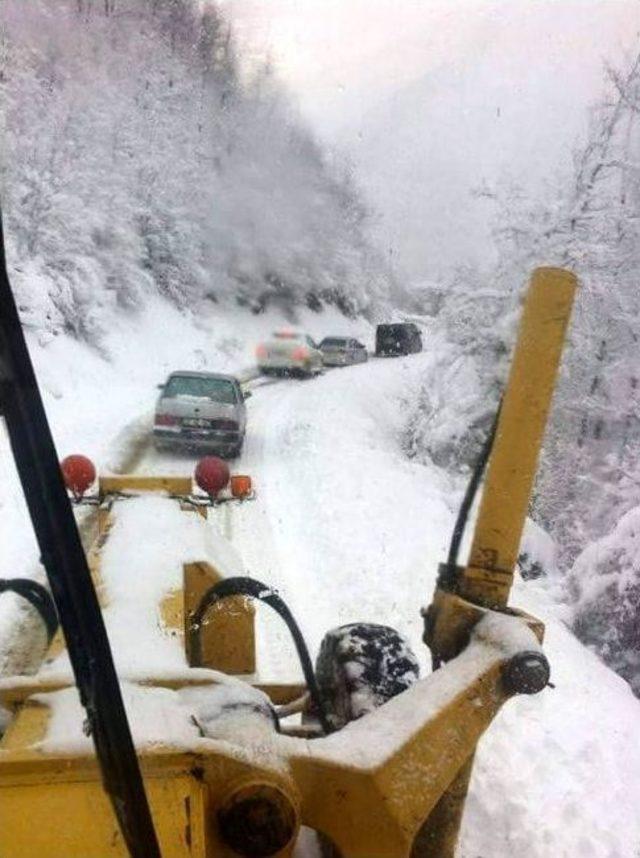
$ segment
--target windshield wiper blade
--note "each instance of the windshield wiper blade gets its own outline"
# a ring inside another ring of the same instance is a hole
[[[65,639],[81,702],[84,707],[102,774],[103,785],[110,798],[122,833],[132,858],[161,858],[159,847],[127,718],[104,623],[71,507],[62,478],[58,458],[35,377],[7,273],[2,222],[0,213],[0,411],[5,419],[16,465]]]

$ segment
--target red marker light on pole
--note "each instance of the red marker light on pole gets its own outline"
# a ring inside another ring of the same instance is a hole
[[[66,489],[71,492],[75,500],[80,500],[96,479],[96,468],[92,462],[88,457],[78,454],[73,454],[65,458],[61,463],[61,469]]]
[[[206,456],[198,462],[195,471],[195,481],[199,487],[213,500],[217,497],[218,493],[228,485],[230,477],[229,467],[225,461],[215,456]]]

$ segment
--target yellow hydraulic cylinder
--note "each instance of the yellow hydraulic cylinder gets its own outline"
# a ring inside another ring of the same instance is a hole
[[[468,563],[459,580],[459,594],[468,600],[492,608],[503,607],[507,605],[521,538],[537,467],[537,463],[577,284],[576,278],[570,271],[554,268],[539,268],[534,271],[526,298],[511,369],[498,423]]]

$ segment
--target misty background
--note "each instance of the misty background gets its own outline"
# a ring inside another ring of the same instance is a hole
[[[233,21],[245,68],[268,60],[319,138],[332,149],[335,159],[348,159],[374,213],[373,233],[387,254],[411,279],[436,279],[461,264],[474,263],[486,268],[496,261],[491,235],[492,204],[471,195],[474,189],[511,178],[531,193],[544,192],[545,184],[566,181],[576,149],[584,144],[589,128],[589,107],[606,93],[605,64],[623,65],[631,59],[640,28],[640,7],[636,0],[420,0],[268,0],[229,0],[223,6]]]

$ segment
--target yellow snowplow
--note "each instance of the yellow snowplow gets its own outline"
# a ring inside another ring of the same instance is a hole
[[[12,716],[0,744],[0,825],[2,858],[106,858],[110,856],[292,856],[303,827],[318,832],[326,853],[353,858],[453,857],[476,745],[498,711],[513,695],[540,693],[549,682],[549,666],[542,650],[543,624],[507,604],[576,282],[570,272],[548,268],[535,271],[526,299],[510,375],[491,440],[474,475],[431,604],[423,613],[434,669],[426,678],[416,680],[411,661],[386,626],[351,629],[339,637],[328,635],[315,671],[299,630],[279,593],[245,575],[241,559],[215,526],[225,503],[243,503],[243,498],[208,497],[194,490],[191,478],[125,476],[100,478],[94,500],[96,536],[85,556],[81,548],[5,275],[1,303],[10,307],[3,330],[2,353],[7,357],[5,416],[61,625],[37,674],[2,678],[0,699]],[[263,684],[256,672],[255,600],[271,606],[288,625],[301,661],[305,683]],[[396,660],[396,684],[386,693],[377,688],[362,713],[363,673],[345,671],[346,655],[365,652],[377,634]],[[468,562],[457,563],[462,531],[486,463],[486,476]],[[425,593],[416,593],[416,612]]]

